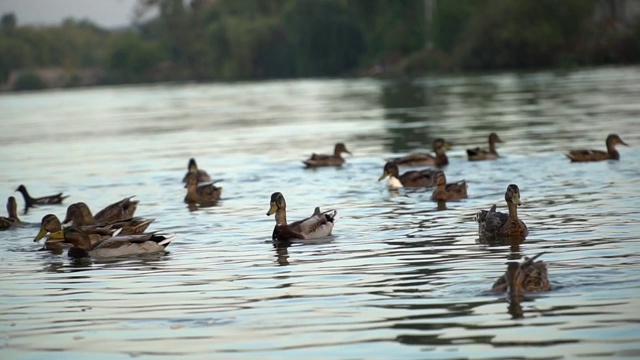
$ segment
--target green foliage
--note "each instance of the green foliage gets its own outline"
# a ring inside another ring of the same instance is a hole
[[[4,14],[0,20],[0,81],[5,82],[13,71],[54,67],[71,74],[79,74],[74,70],[90,68],[105,71],[109,82],[135,82],[165,80],[226,80],[331,76],[378,72],[383,68],[386,75],[418,75],[433,71],[515,69],[640,62],[640,22],[634,26],[621,25],[614,20],[596,24],[593,15],[597,5],[607,0],[524,1],[512,0],[318,0],[138,0],[137,12],[140,16],[134,28],[126,32],[106,31],[89,22],[70,19],[55,27],[19,27],[14,14]],[[427,15],[427,3],[435,4],[430,21]],[[154,18],[143,20],[143,14],[158,14]]]
[[[37,75],[33,73],[29,72],[18,77],[14,85],[14,90],[18,91],[37,90],[46,88],[45,82]]]
[[[555,0],[539,0],[534,2],[511,0],[492,0],[473,19],[462,41],[458,46],[458,60],[462,68],[481,69],[506,68],[525,68],[554,66],[566,60],[566,54],[575,52],[576,46],[579,42],[592,13],[594,0],[564,0],[561,7]]]
[[[119,82],[136,82],[148,79],[150,74],[160,62],[166,59],[163,51],[159,44],[152,42],[144,41],[134,34],[128,33],[112,39],[107,45],[107,69],[112,72],[112,80]]]

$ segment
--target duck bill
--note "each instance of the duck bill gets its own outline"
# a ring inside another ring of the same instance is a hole
[[[623,141],[620,141],[620,145],[621,144],[625,146],[630,146],[628,144]]]
[[[378,180],[379,181],[383,180],[384,179],[390,175],[390,173],[386,171],[385,170]]]
[[[47,233],[47,231],[43,228],[42,227],[36,236],[33,241],[36,242],[37,242],[43,238]]]
[[[451,150],[451,145],[449,143],[445,142],[443,147],[447,150]]]
[[[274,214],[277,210],[278,208],[275,202],[271,202],[270,208],[266,214],[268,216]]]
[[[512,202],[517,205],[519,206],[522,205],[519,194],[514,194],[512,197]]]
[[[54,232],[49,234],[49,238],[48,236],[49,241],[64,241],[64,230],[59,230],[61,231]]]

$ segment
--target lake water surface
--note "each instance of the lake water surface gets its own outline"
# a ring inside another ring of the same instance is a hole
[[[174,232],[179,236],[166,254],[106,260],[75,260],[45,252],[32,240],[45,213],[65,214],[66,206],[42,206],[21,216],[28,226],[0,232],[0,358],[5,359],[125,359],[129,358],[234,359],[383,359],[640,357],[640,67],[571,71],[397,80],[305,80],[250,83],[129,86],[0,95],[0,201],[12,195],[24,204],[15,188],[23,182],[35,197],[60,192],[71,195],[64,204],[84,201],[95,211],[130,194],[141,200],[136,215],[156,219],[149,229]],[[389,191],[379,179],[386,157],[429,148],[433,137],[445,137],[453,146],[445,172],[449,181],[468,179],[470,197],[439,210],[427,190]],[[275,219],[265,215],[272,191],[285,194],[290,221],[310,214],[315,206],[338,209],[339,217],[331,237],[319,243],[274,247],[270,238]],[[509,246],[479,244],[474,214],[495,204],[505,212],[504,191],[509,183],[519,184],[523,205],[518,212],[531,231],[527,239],[514,254]],[[544,253],[553,290],[514,299],[488,291],[509,259]],[[191,156],[216,179],[223,179],[223,198],[218,206],[192,211],[182,202],[185,192],[181,181]],[[571,164],[562,153],[578,147],[603,149],[606,135],[616,132],[631,146],[619,146],[621,161]],[[353,153],[344,167],[304,170],[301,161],[312,152],[329,152],[342,140]],[[468,163],[465,148],[485,145],[490,131],[496,131],[506,143],[499,144],[500,160]]]

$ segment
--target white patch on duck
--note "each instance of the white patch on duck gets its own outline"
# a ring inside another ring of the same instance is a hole
[[[390,176],[388,183],[388,187],[392,189],[396,189],[403,188],[403,186],[399,179],[393,176]]]

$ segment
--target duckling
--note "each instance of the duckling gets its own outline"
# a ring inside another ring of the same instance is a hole
[[[467,192],[467,185],[466,180],[462,180],[454,183],[447,184],[445,173],[440,171],[435,174],[436,187],[432,193],[431,200],[437,201],[439,202],[443,201],[464,199],[468,197]]]
[[[406,187],[421,187],[428,188],[435,185],[435,175],[439,170],[428,169],[417,171],[408,171],[399,176],[399,170],[397,164],[391,162],[387,162],[383,170],[383,173],[378,181],[382,180],[389,176],[388,188],[395,189]]]
[[[184,202],[189,204],[210,205],[216,204],[220,199],[222,191],[222,187],[217,187],[212,183],[199,185],[197,176],[193,173],[187,175],[187,183],[185,187],[187,188],[187,194],[184,199]]]
[[[188,165],[188,170],[184,177],[182,182],[185,183],[187,182],[187,178],[190,173],[192,173],[197,174],[197,178],[198,182],[208,182],[212,181],[210,177],[206,171],[198,168],[196,162],[194,158],[190,158]]]
[[[482,240],[491,240],[502,237],[525,238],[528,234],[528,229],[524,222],[518,218],[517,211],[517,206],[521,205],[520,194],[518,186],[514,184],[509,184],[504,197],[508,207],[508,214],[497,212],[495,203],[489,211],[482,210],[476,214],[476,221],[479,227],[479,235]]]
[[[615,147],[618,143],[627,146],[629,146],[616,134],[611,134],[607,136],[606,142],[607,152],[602,151],[598,150],[588,150],[584,149],[578,150],[573,150],[569,152],[566,156],[573,162],[587,162],[591,161],[614,160],[620,160],[620,155]]]
[[[319,154],[312,153],[309,159],[302,161],[308,167],[312,167],[335,166],[342,166],[346,160],[340,154],[345,153],[352,154],[346,147],[344,143],[337,143],[335,146],[333,155]]]
[[[92,243],[88,235],[80,227],[71,226],[61,230],[63,240],[56,240],[72,244],[68,252],[68,256],[75,258],[89,257],[96,258],[105,258],[141,254],[145,254],[161,252],[177,237],[173,234],[164,234],[154,233],[131,235],[117,235],[104,240]],[[61,237],[56,235],[50,241]]]
[[[17,210],[17,203],[14,197],[10,196],[8,198],[6,207],[8,215],[7,217],[0,217],[0,230],[5,230],[17,226],[22,225],[22,223],[18,217]]]
[[[541,253],[531,258],[525,257],[524,261],[520,263],[516,261],[512,261],[508,263],[507,271],[495,282],[492,288],[492,292],[499,293],[508,292],[513,295],[521,294],[524,292],[542,292],[549,291],[551,287],[548,277],[547,265],[542,260],[534,261],[544,253]]]
[[[32,198],[24,185],[20,185],[15,191],[17,191],[21,193],[24,199],[25,203],[25,212],[30,208],[39,205],[57,204],[61,204],[63,200],[70,196],[63,196],[63,192],[53,195],[36,198]]]
[[[401,166],[434,166],[439,167],[448,165],[448,158],[445,151],[451,149],[450,145],[441,138],[436,138],[432,144],[435,156],[427,153],[415,153],[407,155],[403,157],[392,158],[387,160]]]
[[[488,160],[497,159],[499,155],[496,150],[495,144],[503,142],[498,135],[493,131],[489,136],[488,141],[489,145],[489,149],[482,149],[478,147],[474,149],[467,149],[468,160],[471,161]]]
[[[275,192],[271,195],[270,206],[266,216],[271,215],[275,213],[275,218],[276,224],[273,230],[272,239],[285,241],[293,239],[315,239],[330,236],[336,219],[337,211],[332,210],[321,212],[319,207],[316,207],[313,214],[309,217],[289,224],[286,218],[286,202],[283,195],[279,192]]]

